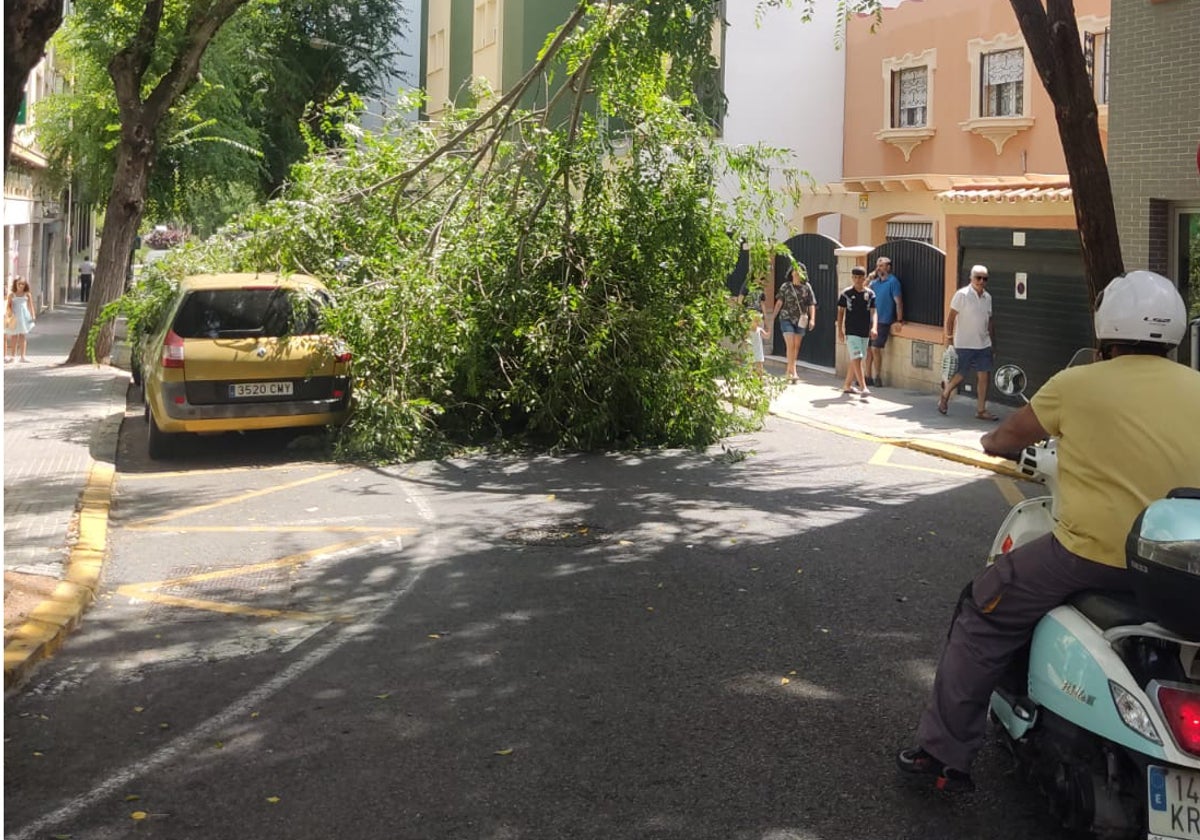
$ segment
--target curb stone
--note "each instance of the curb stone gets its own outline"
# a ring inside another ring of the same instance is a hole
[[[990,456],[982,452],[948,443],[910,438],[897,438],[875,435],[815,420],[809,417],[785,411],[772,410],[772,415],[841,435],[911,450],[985,470],[991,471],[1014,479],[1028,481],[1029,477],[1020,472],[1012,462],[1006,459]]]
[[[93,450],[111,456],[107,462],[93,460],[77,508],[78,525],[76,538],[68,557],[65,574],[48,597],[30,612],[26,621],[18,627],[4,650],[5,690],[15,689],[26,681],[37,664],[60,648],[67,635],[81,623],[83,615],[95,600],[106,554],[108,521],[115,475],[115,460],[119,428],[125,413],[121,411],[101,420],[92,440]]]

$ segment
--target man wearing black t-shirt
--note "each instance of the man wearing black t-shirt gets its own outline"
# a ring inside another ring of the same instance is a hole
[[[843,389],[844,393],[858,392],[863,397],[870,396],[863,369],[863,361],[867,353],[868,341],[877,335],[878,326],[874,292],[866,286],[866,270],[857,266],[852,269],[852,286],[842,291],[838,301],[837,331],[839,340],[844,340],[847,349],[848,367]],[[853,383],[856,379],[857,388]]]

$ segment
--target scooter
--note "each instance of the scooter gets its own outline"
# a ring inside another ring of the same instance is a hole
[[[1149,506],[1134,525],[1126,546],[1134,594],[1089,591],[1078,594],[1040,619],[1030,643],[991,698],[989,718],[1026,777],[1040,786],[1067,830],[1107,840],[1200,840],[1200,489],[1182,488]],[[1012,508],[997,534],[988,560],[1049,532],[1055,525],[1058,503],[1056,440],[1051,439],[1026,448],[1016,461],[1022,474],[1045,485],[1049,494],[1022,501]],[[1019,367],[1005,364],[995,374],[996,388],[1009,396],[1024,395],[1026,377]]]

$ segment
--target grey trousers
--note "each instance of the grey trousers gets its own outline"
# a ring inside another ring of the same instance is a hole
[[[1003,555],[977,575],[960,600],[937,671],[931,699],[920,719],[917,732],[918,745],[949,767],[967,772],[986,735],[986,714],[990,696],[1013,657],[1031,637],[1035,625],[1046,613],[1079,591],[1089,589],[1120,590],[1129,588],[1126,570],[1100,564],[1074,555],[1049,534]]]

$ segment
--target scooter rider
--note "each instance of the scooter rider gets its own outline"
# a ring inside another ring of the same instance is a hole
[[[903,772],[928,776],[937,788],[952,792],[973,790],[970,764],[984,741],[989,697],[1015,654],[1028,642],[1039,619],[1078,591],[1090,589],[1127,590],[1125,537],[1142,508],[1176,487],[1200,485],[1200,374],[1164,357],[1182,339],[1186,328],[1186,308],[1173,282],[1149,271],[1134,271],[1113,280],[1099,296],[1094,323],[1104,362],[1063,370],[1046,382],[1030,402],[981,439],[984,450],[991,454],[1009,454],[1050,436],[1056,437],[1062,505],[1055,531],[1004,554],[975,577],[960,598],[936,675],[931,698],[920,719],[914,746],[899,752],[896,762]]]

